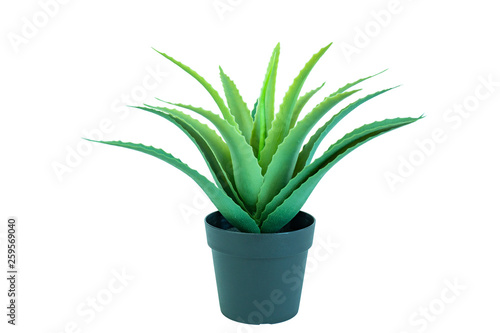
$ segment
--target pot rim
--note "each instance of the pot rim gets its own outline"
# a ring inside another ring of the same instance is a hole
[[[289,223],[293,221],[299,214],[304,218],[310,221],[309,225],[295,230],[281,231],[276,232],[272,233],[251,233],[243,232],[239,230],[230,230],[215,226],[207,221],[211,217],[215,217],[215,215],[219,214],[225,219],[223,215],[218,211],[214,211],[206,216],[204,220],[206,227],[222,232],[233,233],[238,234],[249,235],[249,236],[253,235],[257,237],[261,237],[281,235],[285,236],[286,235],[299,232],[307,229],[314,228],[315,224],[315,219],[312,215],[308,213],[303,211],[299,211],[295,217],[282,228],[282,229],[289,225]],[[230,224],[229,222],[226,223]]]
[[[222,227],[211,224],[208,220],[217,221],[223,219],[222,223],[226,223],[230,225],[220,212],[216,211],[208,215],[205,219],[205,223],[208,245],[213,250],[227,255],[257,259],[286,257],[296,255],[306,251],[311,247],[313,240],[315,221],[313,216],[304,212],[300,212],[288,223],[295,223],[299,229],[290,231],[271,233],[249,233],[238,231],[227,230]],[[306,225],[303,227],[299,226]]]

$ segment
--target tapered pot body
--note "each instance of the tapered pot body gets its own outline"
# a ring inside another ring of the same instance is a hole
[[[294,317],[298,313],[302,289],[307,253],[312,244],[314,231],[315,219],[307,213],[299,212],[296,217],[277,233],[265,233],[257,234],[240,232],[234,229],[218,211],[208,215],[205,220],[208,244],[212,250],[220,307],[222,313],[231,320],[251,324],[278,323]]]

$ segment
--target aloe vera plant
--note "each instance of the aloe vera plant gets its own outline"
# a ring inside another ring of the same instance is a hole
[[[224,217],[240,231],[251,233],[276,233],[297,214],[319,181],[336,163],[353,150],[377,136],[416,121],[422,117],[387,119],[364,125],[347,134],[329,147],[320,157],[313,159],[318,146],[337,123],[361,104],[392,89],[384,89],[357,99],[334,114],[305,142],[308,135],[319,121],[335,106],[360,90],[351,88],[380,73],[366,77],[345,85],[326,97],[299,120],[299,116],[307,103],[325,84],[301,95],[302,88],[310,72],[331,44],[318,51],[305,65],[288,89],[279,108],[275,111],[275,89],[280,49],[279,43],[273,52],[265,74],[260,94],[252,110],[248,108],[234,83],[219,66],[220,76],[226,100],[201,76],[189,67],[164,53],[156,51],[195,78],[209,93],[220,110],[222,117],[213,112],[187,104],[165,102],[166,106],[143,105],[135,108],[155,114],[171,122],[187,135],[200,151],[213,177],[214,183],[175,157],[161,149],[141,144],[116,141],[95,141],[105,144],[127,148],[154,156],[174,166],[189,176],[200,186]],[[189,112],[200,115],[211,123],[218,131],[190,116]]]

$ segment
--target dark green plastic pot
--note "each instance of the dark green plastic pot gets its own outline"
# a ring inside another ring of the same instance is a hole
[[[235,230],[219,212],[215,212],[208,215],[205,220],[208,244],[212,249],[213,259],[221,311],[228,319],[249,324],[279,323],[293,317],[298,313],[308,249],[312,246],[315,219],[309,214],[301,212],[291,221],[277,233],[265,233],[261,234],[245,233]]]

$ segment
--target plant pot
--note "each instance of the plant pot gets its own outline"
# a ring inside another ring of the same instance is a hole
[[[229,319],[248,324],[276,323],[288,320],[298,313],[308,249],[312,246],[315,220],[311,215],[301,212],[277,233],[264,233],[258,234],[240,232],[233,228],[219,212],[215,212],[208,215],[205,220],[208,244],[212,249],[213,259],[221,312]]]

